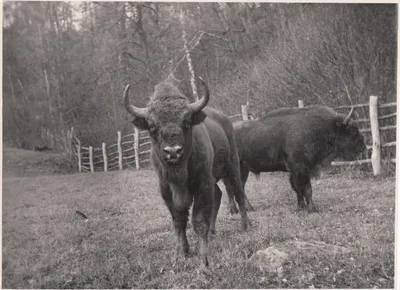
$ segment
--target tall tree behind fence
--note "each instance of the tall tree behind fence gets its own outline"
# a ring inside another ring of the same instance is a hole
[[[121,170],[128,168],[133,168],[140,169],[148,166],[150,159],[151,141],[147,131],[140,131],[134,126],[134,133],[122,136],[119,130],[116,135],[116,143],[108,146],[103,142],[101,147],[82,146],[80,141],[74,134],[72,128],[69,133],[71,144],[69,148],[77,158],[79,172],[93,172],[98,171]],[[395,150],[387,150],[396,146],[395,134],[392,132],[396,130],[395,119],[397,115],[396,110],[396,102],[383,104],[378,104],[378,97],[371,95],[369,103],[365,104],[347,105],[334,108],[337,112],[344,113],[352,107],[355,109],[355,116],[357,116],[357,110],[368,109],[369,118],[355,118],[354,121],[358,124],[360,131],[364,136],[368,150],[372,150],[372,154],[364,153],[361,159],[350,161],[335,161],[331,163],[334,166],[357,165],[362,164],[371,163],[374,175],[380,175],[382,170],[382,161],[396,163]],[[249,113],[247,105],[241,105],[242,113],[230,117],[231,121],[253,119],[253,116]],[[299,100],[298,107],[304,107],[304,102]]]
[[[37,147],[43,147],[45,146],[51,149],[55,150],[64,151],[68,153],[70,155],[72,155],[72,151],[73,149],[72,147],[74,135],[74,128],[72,127],[71,129],[61,132],[64,134],[58,135],[54,135],[51,130],[48,129],[44,127],[40,127],[41,133],[41,143],[40,141],[37,145]]]

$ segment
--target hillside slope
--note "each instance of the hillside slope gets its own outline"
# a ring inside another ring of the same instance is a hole
[[[3,177],[30,176],[48,175],[57,174],[63,174],[77,172],[76,167],[66,154],[47,152],[42,152],[32,151],[14,148],[3,148]]]

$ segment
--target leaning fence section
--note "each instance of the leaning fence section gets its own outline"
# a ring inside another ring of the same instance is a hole
[[[368,152],[363,155],[360,160],[346,161],[338,161],[332,162],[332,166],[355,165],[364,164],[368,163],[372,165],[374,175],[380,175],[382,170],[382,165],[383,161],[396,163],[395,150],[391,149],[396,146],[395,134],[392,132],[396,130],[396,102],[383,104],[379,104],[377,96],[371,96],[368,103],[335,107],[334,110],[340,113],[344,113],[344,110],[350,110],[352,106],[356,111],[354,121],[358,125],[367,145]],[[140,131],[134,126],[134,131],[130,134],[122,136],[119,130],[115,137],[116,143],[110,144],[102,143],[100,147],[82,146],[81,141],[75,136],[73,127],[67,134],[70,145],[66,145],[70,153],[76,156],[79,172],[90,172],[103,171],[122,170],[129,167],[138,169],[146,167],[150,164],[151,140],[147,131]],[[254,119],[248,109],[248,105],[242,105],[240,114],[233,115],[229,117],[233,121]],[[364,110],[364,115],[370,117],[358,118],[357,110]],[[298,107],[306,106],[302,100],[298,100]]]

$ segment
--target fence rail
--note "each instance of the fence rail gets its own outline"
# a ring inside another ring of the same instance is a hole
[[[151,144],[150,137],[147,131],[140,131],[134,126],[134,132],[126,135],[122,136],[120,131],[117,132],[117,142],[108,146],[103,142],[101,147],[81,146],[81,142],[74,134],[73,128],[67,132],[70,141],[69,152],[77,157],[78,167],[79,172],[95,172],[95,169],[104,171],[117,170],[121,170],[129,166],[133,166],[137,169],[139,169],[150,161],[148,154],[152,151],[147,147]],[[386,120],[397,117],[397,112],[390,113],[380,116],[378,109],[396,107],[396,102],[382,104],[378,104],[378,97],[372,95],[368,104],[345,105],[332,108],[336,110],[355,108],[362,108],[369,107],[369,118],[359,119],[355,119],[353,122],[367,124],[371,127],[359,129],[361,133],[370,135],[372,139],[372,144],[367,144],[367,149],[372,150],[371,157],[363,160],[343,161],[336,161],[332,162],[332,166],[342,166],[366,164],[371,163],[374,175],[379,175],[381,172],[381,148],[396,147],[396,141],[391,141],[381,144],[381,139],[380,134],[382,131],[395,130],[397,126],[393,125],[379,126],[379,120]],[[249,113],[247,105],[241,105],[241,114],[236,114],[229,117],[231,119],[240,118],[244,120],[254,119]],[[304,102],[299,99],[298,104],[299,107],[304,107]],[[390,161],[395,163],[396,159],[391,158]]]

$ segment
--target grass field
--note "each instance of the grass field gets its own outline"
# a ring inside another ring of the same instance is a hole
[[[248,196],[257,211],[248,213],[253,225],[248,233],[241,232],[239,215],[229,215],[225,193],[217,222],[217,233],[210,245],[210,275],[198,270],[200,262],[195,254],[172,265],[175,243],[170,216],[158,193],[156,174],[150,170],[101,173],[39,176],[12,176],[15,168],[10,172],[5,163],[3,171],[8,172],[3,180],[3,262],[2,287],[7,288],[310,288],[394,288],[394,249],[395,179],[352,179],[344,174],[331,176],[325,175],[321,179],[313,181],[314,200],[321,210],[320,214],[310,214],[296,211],[296,199],[285,174],[262,174],[259,181],[251,177],[246,188]],[[316,255],[301,251],[285,264],[280,274],[262,271],[250,262],[249,257],[258,250],[280,242],[293,239],[308,241],[315,240],[346,247],[352,251],[347,254],[321,253]],[[188,238],[192,250],[197,254],[197,245],[191,226],[188,231]],[[76,213],[77,209],[88,216],[87,223]]]

